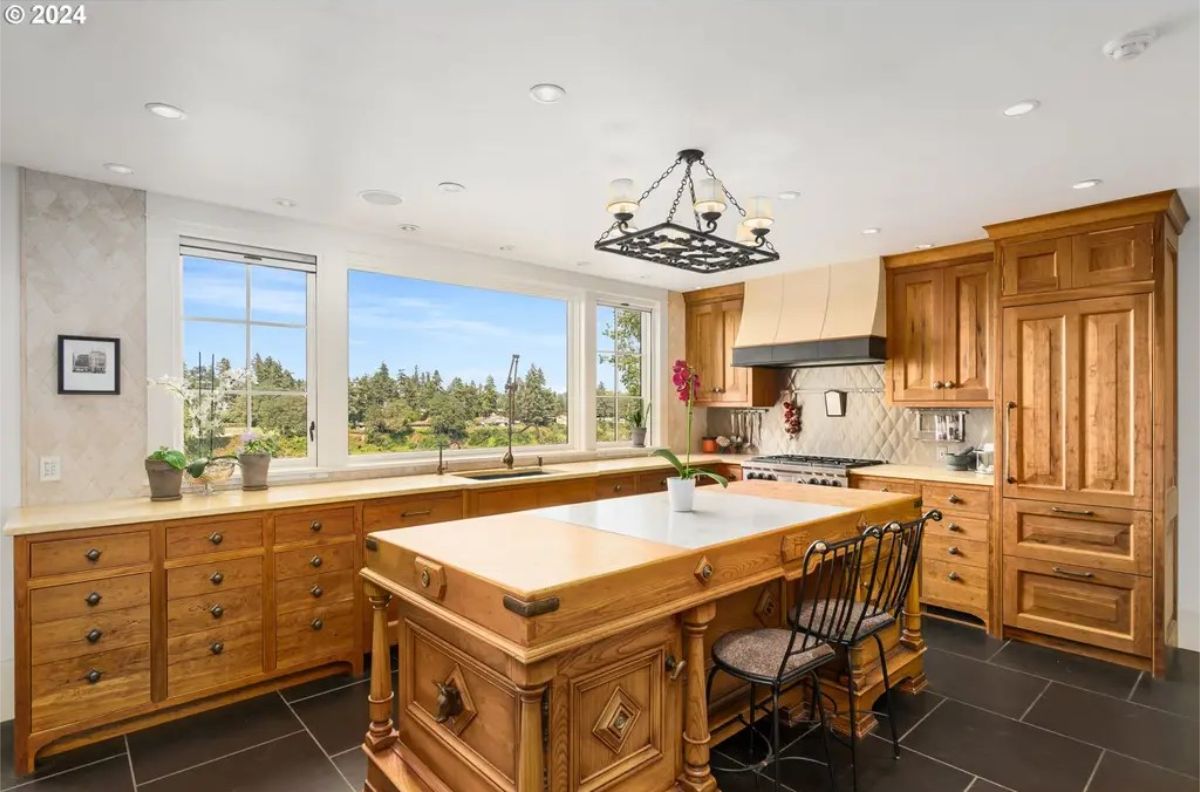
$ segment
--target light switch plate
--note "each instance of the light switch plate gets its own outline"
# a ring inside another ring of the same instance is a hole
[[[61,481],[61,457],[57,456],[45,456],[40,458],[39,475],[39,480],[43,482]]]

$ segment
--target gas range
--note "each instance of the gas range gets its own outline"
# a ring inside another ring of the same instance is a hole
[[[840,487],[847,487],[849,481],[847,471],[852,468],[882,464],[882,460],[855,459],[834,457],[799,455],[773,455],[752,458],[742,464],[744,479],[778,481]]]

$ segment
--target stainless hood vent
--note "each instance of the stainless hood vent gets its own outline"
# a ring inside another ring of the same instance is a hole
[[[878,258],[863,261],[819,267],[746,282],[742,320],[733,352],[733,366],[793,368],[880,363],[886,359],[886,307],[883,272]]]

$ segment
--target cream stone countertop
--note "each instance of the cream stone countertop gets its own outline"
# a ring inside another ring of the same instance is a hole
[[[670,468],[664,459],[644,456],[544,464],[547,474],[525,478],[478,481],[450,473],[443,475],[423,474],[279,485],[262,492],[245,492],[236,489],[220,491],[210,496],[186,494],[178,501],[154,502],[145,497],[55,505],[19,507],[9,513],[3,529],[6,535],[39,534],[86,528],[223,515],[258,510],[329,504],[340,502],[471,489],[483,489]],[[736,455],[692,454],[692,464],[739,464],[749,457]]]
[[[849,471],[851,477],[857,475],[956,484],[968,484],[986,486],[994,486],[994,476],[990,474],[980,474],[973,471],[954,471],[943,468],[931,466],[890,464],[854,468]]]

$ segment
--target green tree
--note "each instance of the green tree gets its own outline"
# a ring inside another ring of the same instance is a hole
[[[430,429],[434,434],[443,436],[451,442],[460,443],[467,438],[467,427],[470,417],[464,405],[448,393],[441,392],[436,394],[431,401],[429,418]]]
[[[614,322],[602,328],[602,335],[609,340],[610,354],[599,354],[600,363],[604,365],[615,365],[619,382],[618,391],[625,395],[642,396],[642,367],[641,360],[643,319],[645,315],[642,311],[614,309]]]
[[[531,364],[517,393],[517,413],[519,420],[527,426],[534,427],[539,443],[542,436],[542,429],[553,425],[558,414],[557,397],[554,391],[547,387],[544,373],[541,368]]]
[[[480,397],[480,415],[485,416],[490,415],[498,411],[500,398],[494,377],[492,375],[488,375],[482,387]]]

